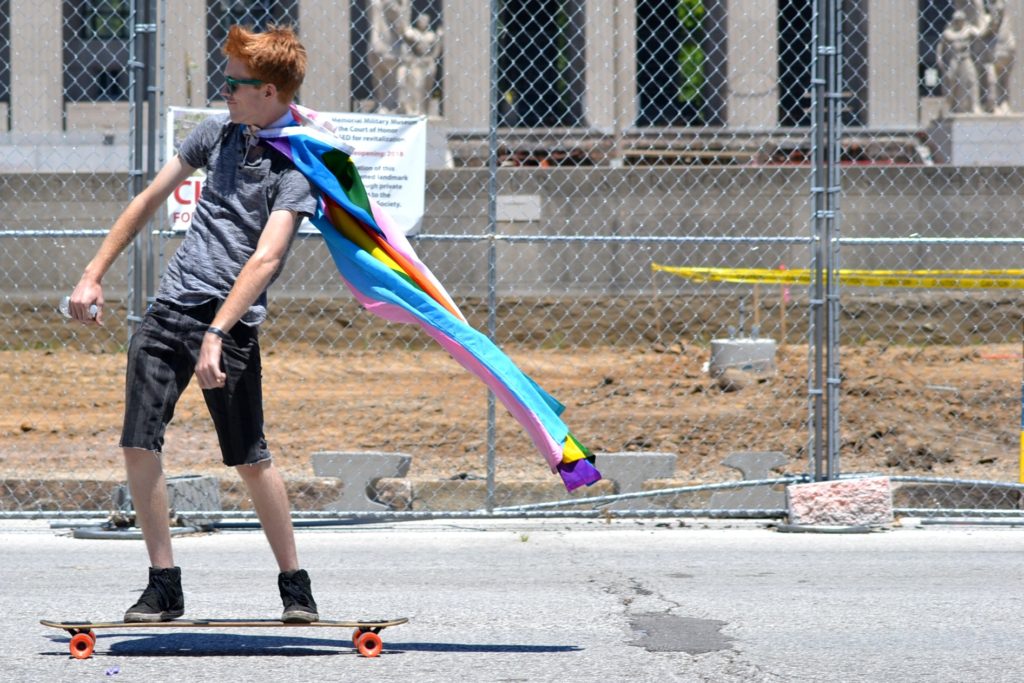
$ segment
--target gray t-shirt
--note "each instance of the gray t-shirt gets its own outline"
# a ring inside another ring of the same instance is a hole
[[[249,134],[246,125],[230,123],[227,114],[207,118],[188,135],[179,148],[179,155],[188,166],[207,169],[207,175],[188,232],[168,264],[157,294],[157,299],[188,306],[226,298],[243,266],[254,252],[272,210],[290,210],[306,216],[314,213],[317,201],[310,183],[287,158]],[[267,318],[265,291],[240,320],[245,325],[258,325]],[[278,277],[280,268],[271,281]]]

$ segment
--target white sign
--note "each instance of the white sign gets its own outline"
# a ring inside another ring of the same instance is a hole
[[[410,235],[419,229],[424,210],[427,121],[426,116],[403,116],[345,113],[322,113],[333,125],[344,142],[353,147],[352,159],[359,171],[368,195],[387,211],[390,217]],[[206,171],[200,169],[178,187],[168,199],[168,217],[170,228],[175,231],[184,231],[190,227],[196,204],[200,198]],[[212,115],[225,113],[226,109],[203,109],[170,107],[168,111],[166,158],[171,159],[177,152],[178,146],[202,120]],[[314,227],[306,222],[301,230],[315,231]]]

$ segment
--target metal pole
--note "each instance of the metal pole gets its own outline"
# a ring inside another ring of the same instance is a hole
[[[498,104],[500,97],[498,82],[498,0],[489,1],[489,67],[488,71],[489,85],[488,142],[488,234],[490,238],[488,244],[487,289],[487,331],[489,338],[494,339],[496,335],[497,277],[497,146]],[[496,471],[496,410],[494,393],[488,390],[487,407],[487,426],[486,447],[487,451],[486,480],[486,510],[491,511],[495,507]]]
[[[165,100],[167,68],[167,49],[166,45],[167,33],[168,0],[159,0],[157,21],[158,25],[158,50],[155,65],[157,72],[157,85],[158,89],[156,99],[158,116],[156,130],[156,148],[152,149],[153,157],[157,162],[156,167],[160,168],[167,160],[164,153],[166,142],[166,117]],[[165,242],[165,233],[166,221],[162,220],[159,216],[153,231],[155,238],[155,243],[153,247],[153,257],[155,261],[151,272],[155,275],[159,274],[162,270]],[[155,287],[147,293],[147,297],[151,303],[155,298]]]
[[[811,114],[812,122],[810,135],[811,155],[812,250],[810,267],[812,275],[809,291],[809,351],[808,396],[809,407],[808,430],[808,446],[809,464],[814,481],[822,480],[824,401],[824,341],[825,325],[824,296],[825,260],[824,249],[826,208],[825,189],[827,178],[825,171],[825,105],[826,73],[821,49],[826,26],[823,8],[827,0],[814,0],[812,8],[811,77]]]
[[[839,327],[840,323],[840,215],[839,207],[841,174],[841,145],[843,101],[842,54],[843,0],[830,0],[828,18],[829,30],[827,100],[829,117],[828,132],[829,141],[827,202],[828,276],[827,280],[828,322],[827,401],[827,433],[828,457],[827,478],[831,480],[839,477],[839,446],[841,442],[839,431],[840,411]]]
[[[156,0],[145,0],[145,38],[147,46],[145,59],[147,118],[146,165],[144,185],[152,181],[157,172],[157,138],[160,89],[157,83],[158,53],[157,39],[158,37]],[[145,253],[145,298],[147,307],[155,295],[155,279],[153,225],[152,219],[143,232],[143,242]]]
[[[839,346],[840,296],[839,291],[840,249],[839,214],[842,96],[842,0],[815,0],[813,9],[812,66],[812,120],[811,139],[812,153],[813,253],[810,318],[812,357],[809,385],[809,449],[815,481],[837,478],[839,474],[839,407],[840,393]]]
[[[129,107],[131,115],[130,133],[131,141],[129,164],[130,188],[132,196],[136,196],[142,191],[144,182],[142,165],[144,154],[143,136],[144,120],[144,103],[146,99],[146,85],[145,62],[147,51],[144,12],[148,0],[133,0],[129,25],[132,38],[129,48]],[[140,244],[141,237],[135,240],[131,247],[131,264],[132,276],[131,293],[128,304],[128,314],[129,332],[133,332],[137,323],[141,320],[144,292],[144,257],[143,248]]]

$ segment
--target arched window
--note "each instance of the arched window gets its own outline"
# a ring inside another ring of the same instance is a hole
[[[297,27],[298,21],[298,0],[208,0],[207,11],[207,72],[210,76],[207,85],[207,100],[211,102],[220,100],[220,91],[223,84],[223,74],[227,61],[221,51],[231,26],[237,24],[257,31],[261,31],[272,25],[285,25]]]
[[[501,5],[499,47],[499,86],[502,97],[499,125],[527,127],[569,127],[583,125],[582,100],[584,86],[585,56],[584,12],[582,0],[506,0]]]
[[[954,9],[952,0],[920,0],[918,35],[919,70],[918,89],[919,96],[942,96],[941,75],[936,49],[943,31],[950,22]]]
[[[131,11],[130,0],[67,0],[63,5],[64,100],[70,102],[127,101],[129,75],[126,69],[128,58],[129,24]]]
[[[708,117],[705,108],[708,99],[706,89],[708,63],[706,41],[709,19],[706,4],[703,0],[637,0],[636,11],[638,126],[688,126],[706,124]]]
[[[811,81],[813,29],[813,4],[805,0],[779,0],[778,27],[779,125],[783,127],[809,127],[811,123]],[[842,27],[843,67],[843,124],[850,126],[863,125],[867,90],[867,17],[864,2],[849,2],[845,8]]]

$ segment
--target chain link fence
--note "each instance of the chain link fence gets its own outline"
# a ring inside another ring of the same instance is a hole
[[[0,187],[8,213],[0,237],[4,409],[0,429],[0,509],[16,515],[102,513],[124,503],[119,438],[126,338],[179,238],[162,217],[105,278],[107,308],[102,328],[67,325],[55,311],[121,209],[165,155],[165,108],[219,106],[223,38],[229,25],[294,24],[310,50],[310,71],[300,101],[322,111],[425,115],[430,132],[424,216],[412,243],[469,318],[566,406],[565,418],[607,477],[572,506],[525,436],[479,384],[420,332],[371,317],[346,292],[318,235],[301,234],[271,295],[271,318],[262,329],[268,439],[300,515],[528,514],[784,515],[786,482],[864,474],[892,476],[896,509],[913,514],[1008,514],[1020,510],[1021,308],[1018,298],[1022,164],[987,162],[983,154],[1014,134],[1014,116],[981,112],[974,118],[981,140],[965,151],[943,88],[939,44],[958,2],[895,3],[758,0],[731,14],[724,0],[510,0],[488,3],[427,0],[126,2],[1,2],[0,103],[7,113]],[[221,467],[199,390],[190,386],[168,431],[164,467],[180,480],[177,510],[218,507],[220,516],[247,516],[251,507],[233,473]],[[40,75],[28,48],[62,59]],[[977,22],[1003,5],[961,3]],[[1024,8],[1011,1],[1003,24],[1017,29]],[[1008,107],[1024,110],[1024,94],[1012,79]]]

